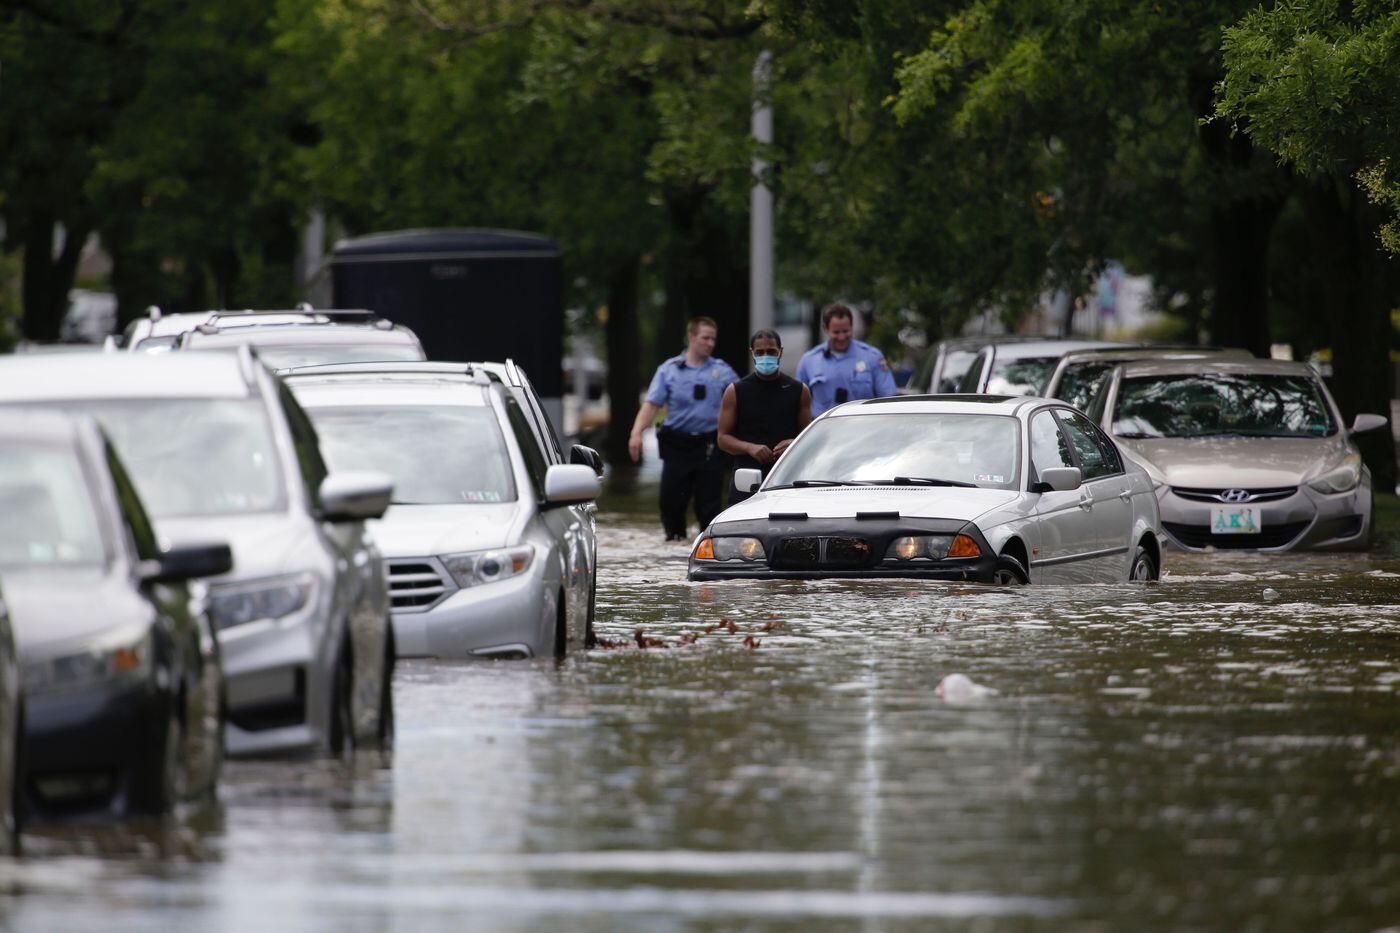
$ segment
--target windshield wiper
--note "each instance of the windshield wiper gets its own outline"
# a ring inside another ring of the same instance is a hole
[[[861,481],[843,481],[823,479],[800,479],[790,483],[767,487],[765,491],[769,491],[778,489],[797,488],[824,487],[855,486],[868,485]]]
[[[877,484],[945,486],[968,488],[979,488],[976,483],[931,477],[918,477],[898,476],[890,480],[873,481]]]

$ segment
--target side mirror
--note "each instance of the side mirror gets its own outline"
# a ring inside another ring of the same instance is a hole
[[[594,470],[595,474],[601,477],[604,472],[604,465],[601,455],[593,448],[583,445],[573,445],[570,451],[569,464],[578,464],[588,466]]]
[[[556,464],[548,468],[545,478],[545,502],[552,506],[568,505],[595,500],[601,492],[601,485],[597,474],[591,466],[580,464]]]
[[[320,518],[330,522],[351,522],[381,517],[390,505],[393,489],[393,480],[386,474],[368,471],[346,471],[330,474],[324,479],[319,490],[320,504]]]
[[[1381,415],[1364,413],[1357,415],[1350,429],[1350,433],[1361,433],[1379,429],[1386,426],[1389,421]]]
[[[233,567],[233,556],[228,543],[214,543],[197,543],[177,545],[164,549],[158,560],[146,562],[141,575],[146,582],[161,583],[182,582],[197,578],[218,576],[229,572]]]
[[[1079,488],[1082,484],[1082,473],[1080,469],[1075,467],[1046,468],[1040,472],[1040,481],[1032,487],[1031,492],[1072,491]]]
[[[735,470],[733,480],[735,490],[744,493],[752,493],[762,483],[763,475],[761,470],[749,468]]]

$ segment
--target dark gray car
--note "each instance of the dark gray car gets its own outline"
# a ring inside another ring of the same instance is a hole
[[[192,596],[187,580],[228,572],[232,558],[226,543],[163,548],[120,460],[93,420],[44,412],[0,411],[0,573],[22,663],[25,779],[18,797],[24,811],[42,817],[87,813],[160,815],[182,801],[209,798],[215,793],[222,758],[224,686],[217,639],[203,599]]]

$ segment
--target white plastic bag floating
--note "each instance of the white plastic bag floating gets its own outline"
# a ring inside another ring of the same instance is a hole
[[[975,683],[972,679],[962,673],[956,673],[945,676],[936,687],[936,694],[947,703],[962,703],[973,702],[997,694],[995,689]]]

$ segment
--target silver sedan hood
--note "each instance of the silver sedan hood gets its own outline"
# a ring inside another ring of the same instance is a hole
[[[803,512],[810,518],[854,518],[857,512],[898,511],[902,517],[937,518],[970,521],[1016,500],[1021,494],[1012,490],[947,487],[819,487],[762,492],[730,508],[717,517],[716,522],[765,519],[773,512]]]
[[[431,556],[507,546],[513,542],[520,507],[518,503],[484,504],[392,505],[381,520],[370,522],[369,526],[377,544],[386,558]]]
[[[50,655],[61,645],[88,641],[107,633],[129,628],[135,632],[149,625],[154,616],[153,608],[137,596],[130,582],[98,569],[35,569],[6,571],[4,597],[9,609],[17,647],[27,660]]]
[[[296,556],[303,548],[311,546],[306,538],[311,532],[310,520],[300,521],[288,512],[262,514],[173,517],[158,520],[155,527],[164,544],[171,545],[222,540],[229,544],[234,558],[233,568],[228,574],[210,579],[219,582],[243,581],[282,574],[303,567],[305,562]]]
[[[1190,488],[1269,488],[1299,485],[1343,457],[1347,450],[1344,438],[1339,435],[1329,438],[1258,438],[1224,437],[1144,439],[1114,438],[1131,456],[1150,465],[1168,485]]]

